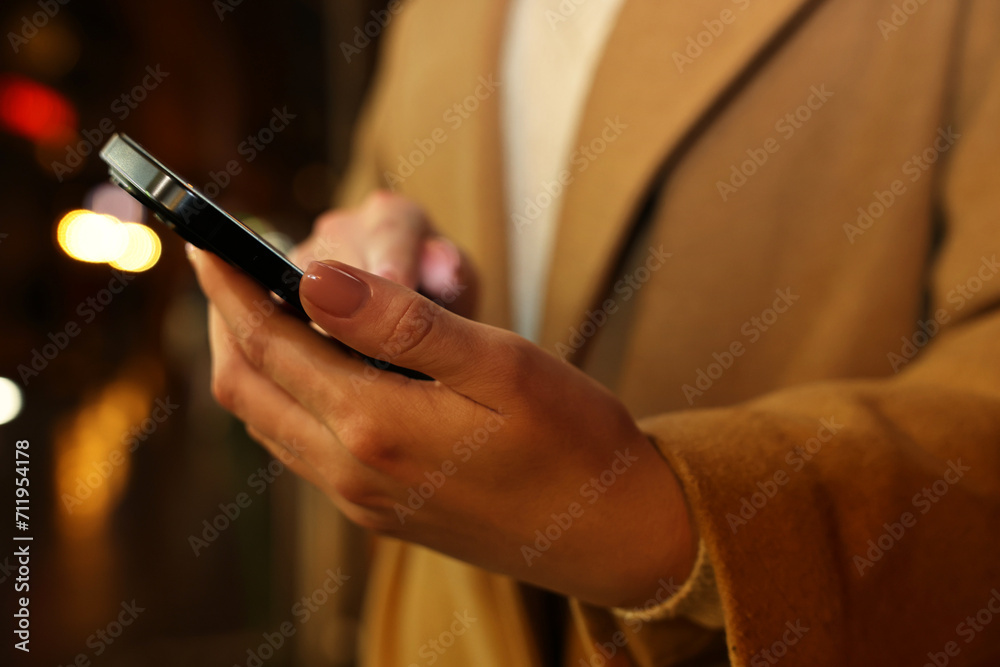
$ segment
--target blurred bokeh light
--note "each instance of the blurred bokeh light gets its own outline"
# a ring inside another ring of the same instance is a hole
[[[13,75],[1,75],[0,80],[0,125],[10,132],[40,144],[53,145],[65,141],[76,133],[77,115],[73,107],[65,97],[55,90],[24,77]]]
[[[64,75],[76,65],[80,57],[81,49],[80,39],[75,31],[63,23],[53,22],[27,43],[21,46],[19,53],[26,69],[48,79],[54,79]]]
[[[57,228],[57,239],[60,246],[69,256],[80,261],[96,263],[102,263],[114,261],[126,251],[128,238],[119,221],[114,217],[95,213],[87,210],[78,209],[67,213],[60,221]]]
[[[129,427],[147,417],[152,401],[150,389],[130,379],[120,379],[111,383],[80,407],[76,414],[64,421],[56,431],[57,467],[56,471],[57,495],[61,501],[64,530],[73,534],[88,533],[103,530],[111,512],[120,500],[129,475],[130,465],[129,448],[123,446],[123,435],[128,433]]]
[[[107,263],[118,269],[131,272],[143,272],[153,267],[159,259],[162,251],[162,244],[157,234],[147,226],[133,222],[122,222],[113,216],[80,209],[67,213],[58,223],[56,235],[58,244],[67,255],[80,261],[95,263]]]
[[[150,228],[138,223],[127,222],[120,224],[126,235],[126,249],[113,260],[109,262],[111,266],[120,270],[136,273],[145,271],[153,267],[159,259],[162,251],[161,242],[158,235]]]
[[[5,424],[10,422],[17,417],[21,410],[23,403],[22,393],[18,385],[8,378],[0,378],[0,424]]]

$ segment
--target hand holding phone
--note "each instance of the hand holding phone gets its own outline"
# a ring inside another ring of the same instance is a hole
[[[298,289],[303,272],[277,249],[233,216],[222,209],[171,171],[138,144],[125,135],[114,134],[101,150],[100,157],[108,165],[110,179],[152,211],[157,218],[191,244],[215,254],[253,278],[262,286],[279,296],[302,318],[308,320],[299,298]],[[411,378],[429,380],[424,374],[374,359],[353,351],[373,367],[402,374]]]

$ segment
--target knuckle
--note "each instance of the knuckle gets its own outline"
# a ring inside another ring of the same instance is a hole
[[[361,475],[345,475],[334,484],[333,488],[336,494],[354,508],[359,509],[369,509],[379,504],[379,493],[370,482],[363,479]]]
[[[377,534],[389,537],[397,537],[402,533],[401,528],[401,524],[391,507],[385,510],[377,512],[369,512],[364,518],[365,523],[363,527]]]
[[[382,345],[383,351],[390,360],[403,354],[414,352],[429,336],[433,328],[435,320],[441,311],[440,307],[424,298],[413,294],[392,328],[391,332]]]
[[[392,536],[399,533],[400,524],[391,507],[377,509],[351,504],[347,507],[342,508],[344,515],[353,523],[364,529],[381,535]]]
[[[240,408],[240,378],[244,369],[239,357],[239,352],[234,353],[232,349],[227,352],[213,355],[212,364],[210,390],[213,397],[220,406],[229,412],[236,413]]]
[[[537,349],[532,343],[518,336],[511,336],[506,342],[504,353],[505,358],[498,371],[503,384],[511,389],[515,395],[527,395],[532,385],[537,384]]]
[[[342,511],[349,520],[363,528],[377,532],[384,532],[399,528],[395,513],[395,503],[388,494],[370,479],[366,479],[364,474],[343,475],[332,487],[333,492],[342,502],[338,503]]]
[[[399,456],[398,448],[382,434],[379,428],[367,420],[355,420],[355,424],[345,428],[343,440],[346,448],[353,458],[367,468],[380,471],[387,471]]]
[[[243,353],[250,365],[258,369],[265,369],[271,356],[273,345],[273,338],[266,326],[258,326],[246,332],[245,335],[239,337],[240,346]]]
[[[237,397],[238,393],[237,388],[231,380],[231,375],[224,373],[215,373],[212,378],[211,385],[211,392],[214,399],[221,407],[230,412],[235,412],[237,408]]]

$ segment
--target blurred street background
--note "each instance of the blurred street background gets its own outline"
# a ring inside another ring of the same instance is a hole
[[[289,637],[278,636],[296,603],[324,582],[320,565],[307,578],[302,551],[301,504],[307,493],[291,475],[275,464],[211,398],[204,303],[185,258],[182,241],[107,184],[107,170],[96,154],[112,132],[125,132],[198,188],[209,190],[217,203],[257,228],[300,241],[329,202],[348,157],[352,126],[377,57],[379,30],[371,27],[387,3],[364,0],[176,0],[154,3],[101,0],[14,0],[0,8],[0,373],[0,497],[9,509],[15,494],[15,441],[30,441],[30,655],[14,649],[18,564],[8,530],[0,543],[0,582],[4,640],[0,665],[350,665],[354,627],[333,619]],[[121,221],[149,225],[131,256],[83,262],[72,256],[106,246],[96,226],[67,231],[67,214],[80,208],[115,214]],[[368,23],[368,44],[345,53],[340,43],[355,44]]]

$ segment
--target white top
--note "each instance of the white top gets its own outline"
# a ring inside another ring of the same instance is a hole
[[[583,107],[600,54],[624,0],[512,0],[501,62],[501,126],[503,134],[513,321],[515,331],[537,342],[561,198],[548,193],[544,184],[555,182],[560,171],[567,168]],[[648,620],[683,617],[717,630],[725,626],[713,568],[703,541],[699,541],[698,557],[690,578],[656,607],[638,610],[612,609],[617,616]]]
[[[512,0],[501,58],[501,129],[503,138],[513,327],[519,334],[534,341],[538,338],[556,224],[562,201],[559,195],[558,174],[567,166],[585,100],[598,59],[624,0]]]

